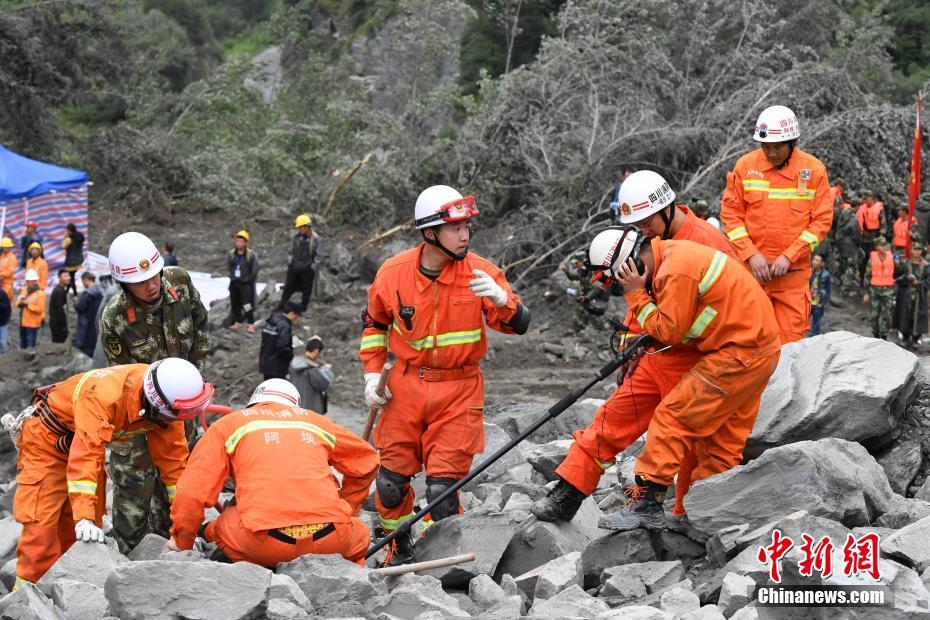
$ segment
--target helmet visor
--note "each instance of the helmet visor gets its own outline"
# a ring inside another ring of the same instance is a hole
[[[171,407],[174,412],[177,419],[182,420],[188,420],[196,418],[210,406],[214,393],[214,386],[209,383],[204,383],[203,391],[197,396],[187,399],[179,399],[171,403]]]
[[[473,194],[460,199],[444,204],[438,212],[419,219],[415,222],[418,227],[439,222],[446,223],[451,223],[466,220],[479,214],[477,207],[476,200]]]

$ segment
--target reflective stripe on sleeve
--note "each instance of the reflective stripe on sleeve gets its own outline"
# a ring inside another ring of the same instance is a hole
[[[364,350],[377,347],[386,348],[387,346],[387,334],[373,334],[371,335],[363,336],[361,340],[360,350]]]
[[[85,480],[68,480],[67,483],[68,493],[95,495],[97,491],[97,484],[95,481]]]
[[[740,226],[735,228],[727,233],[728,238],[733,241],[749,236],[745,226]]]
[[[682,341],[683,343],[687,343],[692,339],[701,337],[705,330],[716,316],[718,314],[716,310],[709,306],[706,306],[701,312],[690,327],[686,337]]]
[[[726,262],[726,255],[718,249],[715,253],[707,271],[699,282],[698,291],[698,296],[704,295],[719,278],[722,272]]]
[[[640,311],[637,316],[637,321],[642,327],[645,321],[651,314],[657,310],[657,306],[652,302],[648,302]]]
[[[808,244],[812,252],[816,249],[820,242],[820,241],[816,235],[807,230],[805,230],[800,234],[799,238],[803,241]]]

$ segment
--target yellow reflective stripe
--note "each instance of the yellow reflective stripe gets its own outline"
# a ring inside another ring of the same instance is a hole
[[[173,501],[176,495],[176,485],[166,485],[167,496],[170,503]]]
[[[732,242],[741,238],[748,237],[748,233],[745,226],[740,226],[728,232],[727,235]]]
[[[807,230],[804,230],[799,237],[803,241],[807,243],[810,247],[811,251],[814,251],[818,245],[819,245],[820,241],[816,235]]]
[[[428,529],[434,524],[434,521],[429,518],[424,518],[421,523],[421,533],[425,534]]]
[[[440,347],[480,342],[482,335],[482,330],[479,328],[474,330],[461,331],[438,334],[435,339],[435,346]],[[415,340],[403,339],[413,350],[420,351],[426,349],[433,348],[434,344],[434,340],[432,336],[428,336],[423,338]],[[395,321],[393,328],[398,334],[402,334],[400,327]]]
[[[118,431],[113,433],[113,441],[128,440],[134,438],[138,436],[146,433],[148,429],[143,428],[130,431]]]
[[[90,377],[95,371],[89,371],[84,373],[74,389],[72,397],[72,404],[76,403],[80,391],[84,384]]]
[[[722,251],[716,251],[707,271],[699,282],[698,293],[699,296],[704,295],[717,280],[721,275],[726,262],[726,256]]]
[[[332,448],[336,441],[334,436],[317,426],[309,422],[297,421],[255,420],[240,427],[226,440],[225,447],[228,454],[232,454],[235,450],[240,440],[247,434],[258,431],[275,430],[301,430],[309,432],[319,437]]]
[[[369,348],[383,347],[387,347],[387,334],[371,334],[373,335],[364,336],[361,340],[360,350],[365,350]]]
[[[22,586],[26,584],[33,583],[17,575],[15,579],[13,590],[14,591],[18,589]]]
[[[382,527],[385,531],[392,531],[396,529],[405,521],[413,517],[414,513],[412,512],[397,519],[389,519],[379,515],[379,519]]]
[[[770,182],[766,180],[756,179],[743,179],[742,182],[742,186],[744,190],[757,191],[761,190],[762,191],[768,190],[770,186]]]
[[[718,314],[716,310],[709,306],[706,306],[701,312],[690,327],[686,337],[683,339],[682,343],[687,343],[692,339],[700,337],[714,318]]]
[[[642,326],[649,315],[650,315],[657,310],[657,306],[652,302],[648,302],[640,311],[637,316],[637,322]]]
[[[814,197],[816,192],[812,189],[801,192],[798,192],[797,188],[773,188],[768,190],[768,195],[770,199],[783,200],[788,200],[792,199],[801,200],[812,200]]]
[[[615,462],[604,462],[597,459],[594,459],[597,464],[604,470],[606,470],[611,467],[614,463]]]
[[[67,485],[68,493],[95,495],[97,491],[97,484],[95,481],[81,480],[68,480]]]

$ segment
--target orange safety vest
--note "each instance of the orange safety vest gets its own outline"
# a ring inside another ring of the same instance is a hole
[[[871,273],[870,285],[875,286],[889,287],[894,285],[894,260],[893,256],[890,252],[886,252],[884,258],[880,257],[878,251],[872,251],[870,255]]]
[[[864,208],[864,230],[871,231],[875,231],[881,229],[881,217],[883,209],[882,203],[874,203]]]
[[[909,233],[910,223],[907,218],[903,219],[899,218],[894,222],[894,232],[893,245],[897,247],[906,247]]]

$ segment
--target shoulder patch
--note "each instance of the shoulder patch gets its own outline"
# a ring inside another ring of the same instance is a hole
[[[117,356],[122,353],[122,345],[119,339],[115,337],[108,337],[105,342],[108,353],[109,351],[112,355]]]

